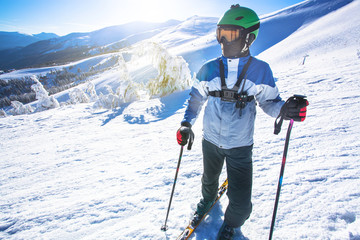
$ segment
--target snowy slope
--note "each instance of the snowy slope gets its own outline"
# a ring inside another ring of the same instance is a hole
[[[304,60],[304,56],[306,56],[305,62],[309,62],[311,64],[312,59],[317,59],[318,56],[322,56],[329,54],[336,56],[338,58],[342,58],[349,55],[360,56],[360,17],[357,13],[360,11],[359,2],[355,1],[347,6],[340,9],[329,15],[324,17],[308,26],[296,32],[283,41],[260,55],[260,57],[269,61],[274,65],[281,66],[285,64],[301,64]]]
[[[305,27],[317,19],[338,9],[353,1],[354,0],[308,0],[273,13],[261,16],[261,24],[259,34],[257,39],[252,46],[251,50],[254,55],[257,55],[272,46],[285,39],[296,31]]]
[[[18,79],[27,76],[35,75],[40,77],[41,76],[45,76],[50,73],[54,71],[65,69],[67,69],[67,71],[71,71],[75,73],[77,71],[86,72],[90,71],[90,67],[95,67],[105,62],[110,58],[117,54],[106,54],[98,56],[97,56],[74,62],[64,65],[55,66],[51,67],[37,68],[26,68],[13,71],[12,72],[1,75],[0,78],[1,79],[6,81],[12,79]]]
[[[186,20],[182,23],[176,26],[170,28],[154,36],[152,40],[156,41],[168,48],[170,52],[176,55],[181,55],[187,61],[192,72],[197,72],[203,63],[213,58],[217,57],[221,54],[221,50],[216,39],[215,35],[218,18],[194,16]],[[273,13],[260,16],[261,25],[258,37],[250,49],[253,55],[257,55],[272,46],[283,40],[298,30],[303,28],[319,18],[348,4],[354,0],[313,0],[309,1],[305,1]]]
[[[189,91],[185,90],[160,98],[144,99],[126,104],[111,110],[93,109],[94,102],[62,107],[32,114],[0,118],[0,209],[0,239],[175,239],[187,222],[200,197],[201,161],[201,115],[194,126],[196,139],[192,150],[184,153],[168,223],[169,229],[165,234],[159,230],[164,221],[180,148],[175,141],[175,133],[183,116]],[[359,32],[358,20],[342,25],[344,16],[353,16],[360,11],[360,1],[357,0],[341,9],[327,15],[298,31],[261,55],[273,68],[281,94],[285,99],[295,93],[307,95],[310,102],[307,120],[302,123],[295,123],[292,134],[274,234],[274,239],[360,239],[360,161],[359,97],[360,57],[357,51]],[[266,239],[269,231],[286,129],[286,121],[279,136],[273,135],[273,120],[258,109],[255,138],[254,159],[253,213],[242,229],[243,234],[250,240]],[[192,239],[213,239],[221,223],[227,200],[225,196],[202,225]],[[95,79],[97,85],[104,81],[116,82],[118,71],[109,71]],[[127,63],[143,63],[142,58],[125,58]],[[309,38],[308,32],[319,33],[318,38]],[[295,46],[292,52],[284,52],[285,47]],[[337,33],[355,37],[338,38]],[[304,53],[310,55],[302,66]],[[132,73],[136,76],[136,66],[130,66]],[[152,65],[144,64],[142,68],[149,69]],[[326,30],[330,23],[331,31]]]
[[[68,104],[72,94],[76,91],[80,95],[89,88],[94,88],[95,94],[99,95],[99,102],[95,104],[99,107],[111,108],[129,102],[136,100],[152,98],[167,95],[177,91],[186,89],[190,87],[192,77],[187,62],[181,57],[170,54],[164,47],[156,43],[147,41],[144,41],[114,53],[105,54],[64,65],[51,67],[39,68],[30,68],[18,70],[1,75],[0,79],[6,81],[25,78],[29,79],[35,77],[41,79],[46,88],[49,89],[60,104]],[[58,86],[55,83],[59,85],[65,77],[64,85]],[[69,78],[74,79],[69,83],[65,80]],[[34,101],[31,105],[38,104]],[[7,109],[11,115],[11,110]]]

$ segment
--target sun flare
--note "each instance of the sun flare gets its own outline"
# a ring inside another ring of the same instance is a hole
[[[151,1],[145,0],[141,0],[136,2],[135,9],[136,15],[137,13],[138,20],[150,22],[159,22],[167,20],[171,16],[171,12],[169,11],[175,11],[175,9],[169,10],[171,9],[170,5],[171,1],[163,0],[155,0]]]

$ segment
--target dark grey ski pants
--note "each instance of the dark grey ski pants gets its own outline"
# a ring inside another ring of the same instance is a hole
[[[202,193],[204,200],[211,201],[215,199],[217,195],[217,191],[219,184],[219,179],[225,158],[226,160],[226,165],[228,180],[228,188],[227,195],[229,200],[229,204],[225,213],[225,222],[230,226],[236,228],[242,226],[248,217],[249,217],[252,210],[251,196],[252,188],[252,151],[253,145],[249,146],[230,149],[222,149],[211,143],[203,139],[202,147],[203,153],[203,165],[202,188]]]

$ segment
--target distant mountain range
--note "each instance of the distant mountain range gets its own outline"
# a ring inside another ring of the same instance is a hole
[[[59,36],[53,33],[43,33],[31,35],[17,32],[8,32],[0,31],[0,50],[2,50],[14,48],[20,48],[42,40],[47,40],[53,38],[58,38]]]
[[[177,25],[181,21],[174,20],[170,20],[163,23],[134,22],[126,24],[104,28],[96,31],[85,33],[72,33],[62,37],[52,34],[27,35],[18,33],[8,33],[4,32],[0,37],[0,43],[4,43],[0,55],[0,70],[19,69],[29,67],[36,67],[63,64],[68,62],[82,59],[86,57],[117,50],[126,46],[129,46],[137,42],[153,36],[171,26]]]

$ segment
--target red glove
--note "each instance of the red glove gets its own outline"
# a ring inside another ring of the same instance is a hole
[[[194,138],[194,134],[192,130],[191,129],[191,124],[187,122],[184,122],[180,125],[182,125],[178,130],[176,135],[178,144],[182,146],[184,146],[188,143],[188,139],[189,141],[188,150],[191,150],[191,148]]]

